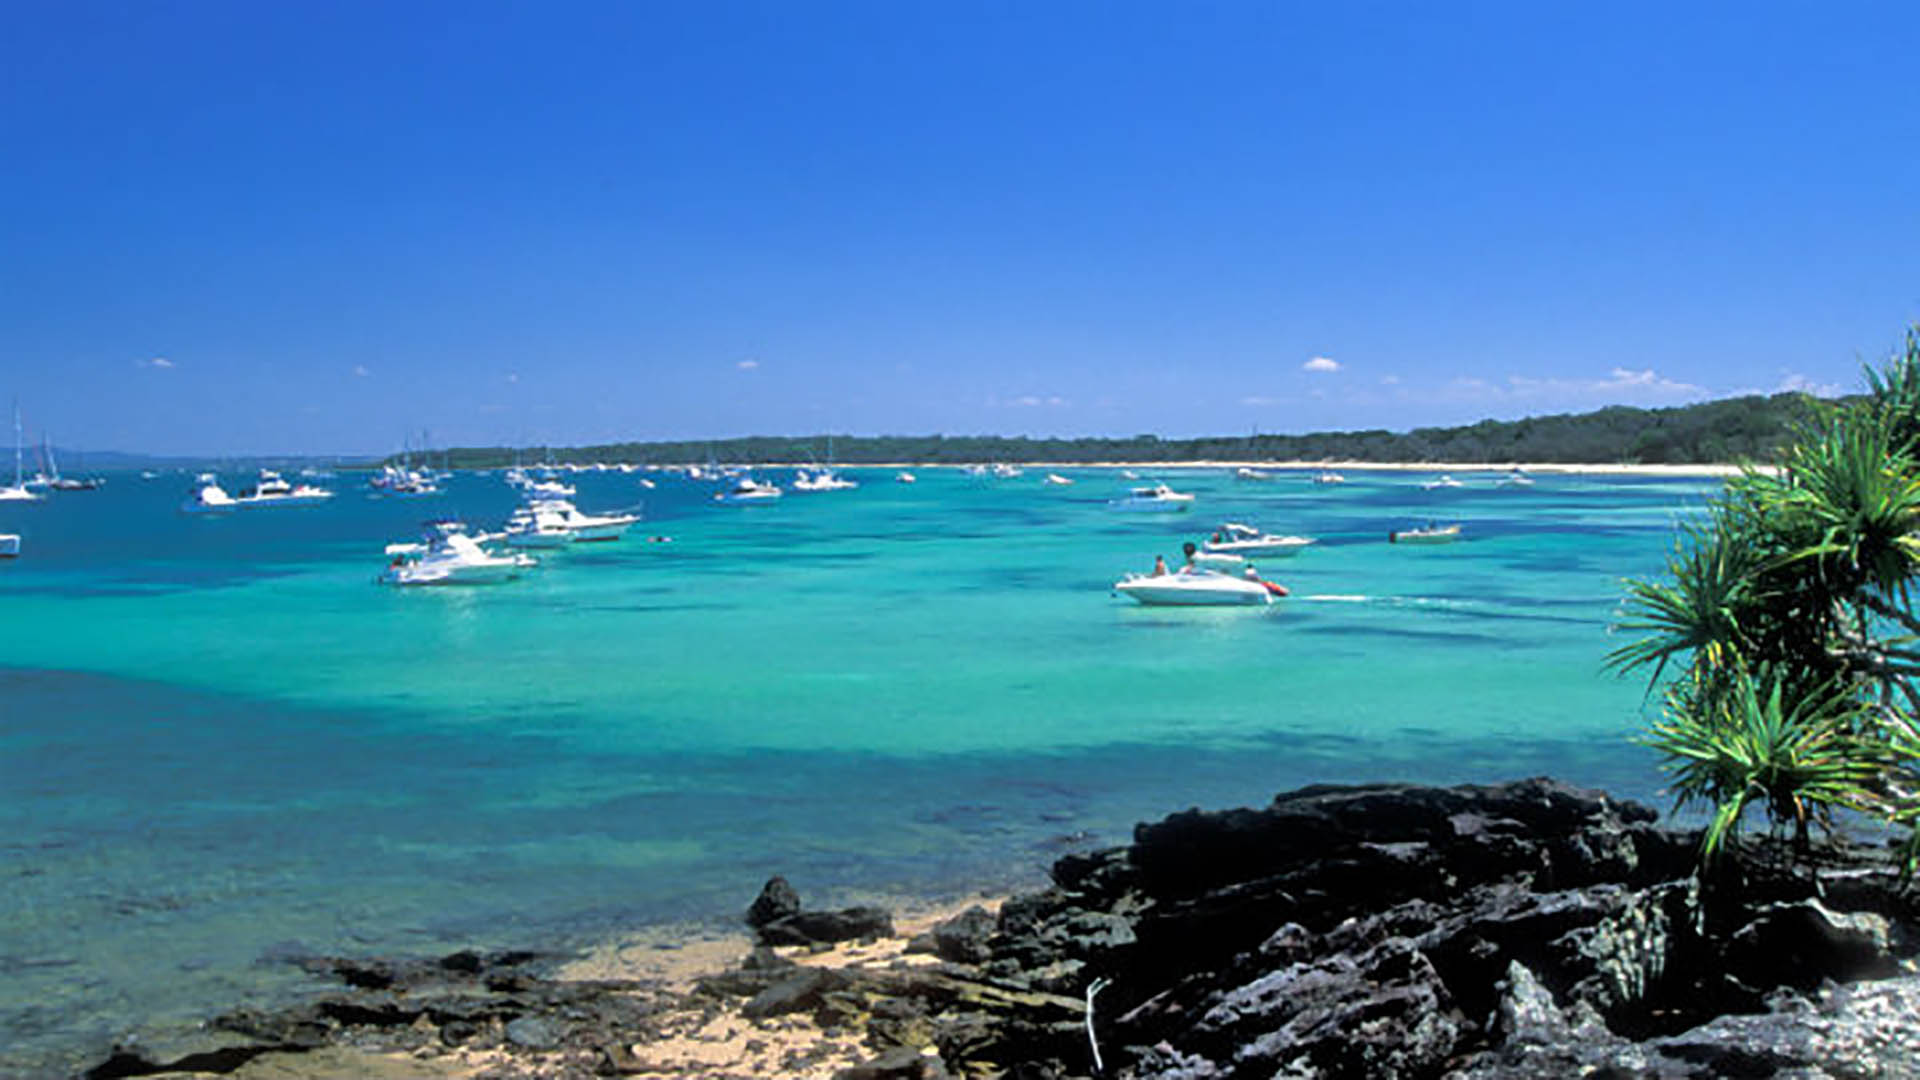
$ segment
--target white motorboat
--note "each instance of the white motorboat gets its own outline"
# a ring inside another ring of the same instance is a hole
[[[566,525],[563,516],[543,502],[519,507],[510,515],[503,529],[504,542],[516,548],[555,548],[572,544],[575,539],[574,531]]]
[[[1160,606],[1221,606],[1270,604],[1276,592],[1267,583],[1204,569],[1157,575],[1133,574],[1114,584],[1114,590],[1142,604]]]
[[[293,485],[273,470],[262,469],[256,482],[231,499],[234,506],[244,508],[284,506],[313,506],[332,498],[334,493],[329,490],[306,484]]]
[[[1226,522],[1201,546],[1204,552],[1246,555],[1291,556],[1315,542],[1312,538],[1298,536],[1265,534],[1252,526],[1236,522]]]
[[[496,555],[485,550],[477,540],[466,532],[464,524],[454,521],[432,522],[422,544],[390,545],[387,552],[395,556],[379,579],[381,583],[402,586],[463,584],[490,584],[511,580],[538,563],[526,554]]]
[[[1517,469],[1496,481],[1496,487],[1528,487],[1533,486],[1534,480],[1523,472]]]
[[[1344,476],[1338,472],[1324,471],[1315,475],[1312,483],[1323,485],[1340,484],[1346,482]]]
[[[1209,551],[1196,551],[1190,560],[1192,565],[1206,569],[1221,570],[1238,570],[1243,567],[1246,561],[1244,557],[1233,553]]]
[[[19,556],[21,547],[21,537],[17,534],[8,534],[0,533],[0,558],[13,558]]]
[[[759,482],[748,476],[742,476],[730,490],[714,495],[715,501],[728,505],[750,505],[768,502],[780,498],[784,492],[776,485]]]
[[[599,542],[616,540],[622,537],[631,525],[639,520],[639,514],[619,512],[600,514],[589,514],[581,511],[571,502],[564,500],[542,500],[535,503],[534,507],[556,515],[563,525],[571,531],[576,542]]]
[[[394,497],[421,497],[441,494],[441,489],[430,475],[423,471],[399,467],[390,464],[383,466],[381,472],[370,478],[369,485],[378,494]]]
[[[1389,532],[1389,543],[1419,545],[1432,545],[1450,543],[1458,539],[1461,533],[1461,525],[1457,523],[1447,526],[1430,525],[1422,528]]]
[[[1425,490],[1432,490],[1448,488],[1457,488],[1462,486],[1461,482],[1447,474],[1443,474],[1436,479],[1425,482],[1421,485]]]
[[[179,508],[181,512],[199,514],[227,513],[237,509],[236,501],[218,483],[211,474],[201,474],[196,481],[196,487]]]
[[[910,471],[902,471],[896,474],[895,480],[899,483],[908,484],[912,484],[917,482],[917,477]]]
[[[16,461],[15,477],[13,485],[6,487],[0,487],[0,502],[25,501],[36,501],[43,497],[26,487],[23,477],[22,432],[19,409],[16,403],[14,410],[14,422],[16,437],[15,457]]]
[[[1113,510],[1125,512],[1152,512],[1161,513],[1185,511],[1196,498],[1191,494],[1176,492],[1163,483],[1150,486],[1133,488],[1126,497],[1109,501],[1107,505]]]
[[[1069,486],[1073,484],[1074,480],[1056,473],[1049,473],[1043,478],[1043,483],[1054,486]]]
[[[991,468],[991,472],[994,477],[1004,479],[1016,478],[1024,474],[1024,470],[1011,464],[1005,463],[996,463]]]
[[[1258,482],[1273,480],[1273,474],[1257,468],[1242,466],[1234,469],[1234,475],[1237,480]]]
[[[857,482],[845,479],[830,469],[823,468],[810,471],[805,469],[799,470],[791,486],[794,493],[817,493],[853,489],[859,486]]]

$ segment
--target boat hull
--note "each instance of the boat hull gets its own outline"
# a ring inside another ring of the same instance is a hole
[[[19,556],[21,545],[21,537],[16,534],[0,534],[0,558],[14,558]]]
[[[1135,576],[1116,583],[1114,590],[1142,604],[1152,606],[1258,606],[1272,603],[1272,593],[1261,583],[1210,575],[1215,580],[1192,580],[1186,575],[1163,575],[1159,576]]]

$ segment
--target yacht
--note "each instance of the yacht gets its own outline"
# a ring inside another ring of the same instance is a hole
[[[759,482],[748,476],[741,476],[730,490],[714,495],[715,501],[729,505],[748,505],[776,500],[782,496],[782,489],[776,485]]]
[[[17,404],[14,409],[14,423],[16,436],[15,459],[15,476],[13,485],[9,487],[0,487],[0,502],[17,501],[37,501],[42,497],[29,489],[23,480],[22,433],[19,410]]]
[[[294,485],[273,470],[261,469],[257,481],[232,498],[233,505],[241,507],[302,506],[316,505],[333,497],[333,491],[305,484]]]
[[[399,467],[389,464],[383,466],[381,472],[370,478],[369,485],[377,494],[393,497],[417,497],[438,495],[442,490],[431,476],[423,471]]]
[[[1314,543],[1312,538],[1289,535],[1284,536],[1267,534],[1249,525],[1236,522],[1226,522],[1201,546],[1204,552],[1245,555],[1289,556]]]
[[[1126,497],[1109,501],[1108,506],[1115,511],[1161,513],[1185,511],[1195,498],[1192,494],[1176,492],[1163,483],[1148,486],[1133,488]]]
[[[799,470],[792,484],[792,490],[797,493],[813,493],[853,489],[858,487],[857,482],[842,478],[830,469],[822,468],[815,470]]]
[[[196,478],[196,486],[187,499],[179,508],[182,513],[199,514],[227,513],[237,509],[237,503],[225,489],[220,486],[213,474],[203,473]]]
[[[509,517],[504,527],[503,538],[508,545],[520,548],[554,548],[569,545],[575,541],[574,531],[568,527],[563,517],[545,501],[519,507]]]
[[[532,505],[534,509],[554,516],[572,535],[576,542],[594,542],[618,540],[640,516],[629,513],[588,514],[581,511],[572,503],[565,500],[549,499],[535,501]]]
[[[1422,528],[1389,532],[1389,542],[1399,544],[1422,545],[1431,545],[1451,543],[1458,539],[1461,533],[1461,525],[1457,523],[1447,526],[1430,525]]]
[[[17,534],[0,533],[0,558],[12,558],[19,556],[21,545],[21,537]]]
[[[1271,603],[1278,587],[1259,580],[1203,569],[1157,575],[1132,574],[1115,584],[1113,590],[1144,605],[1163,606],[1217,606],[1262,605]]]
[[[489,552],[456,521],[431,522],[421,543],[389,545],[387,552],[394,557],[379,579],[381,583],[402,586],[499,583],[520,576],[524,571],[537,565],[536,560],[526,554],[496,555]]]

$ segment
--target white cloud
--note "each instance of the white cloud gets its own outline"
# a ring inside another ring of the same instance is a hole
[[[1398,375],[1389,374],[1382,376],[1379,380],[1380,384],[1391,386],[1400,384],[1401,379]]]
[[[1320,372],[1329,373],[1339,371],[1342,367],[1338,362],[1330,358],[1322,356],[1316,356],[1302,364],[1302,370],[1312,372]]]
[[[1242,397],[1240,404],[1255,407],[1264,407],[1279,404],[1284,399],[1268,396],[1256,396]]]
[[[363,365],[356,364],[352,370],[352,374],[358,377],[366,377],[370,375],[370,370]]]
[[[505,378],[509,384],[518,383],[520,377],[518,373],[508,373]]]
[[[148,360],[136,361],[139,366],[162,369],[170,369],[176,366],[174,362],[167,358],[163,357],[154,357]]]
[[[1798,392],[1824,398],[1840,397],[1844,391],[1839,385],[1830,383],[1819,383],[1799,373],[1786,371],[1773,393]]]
[[[1652,369],[1638,370],[1616,367],[1603,378],[1536,377],[1510,374],[1502,384],[1475,377],[1454,378],[1447,386],[1443,395],[1450,400],[1521,404],[1537,408],[1590,408],[1610,404],[1661,405],[1704,399],[1710,392],[1704,387],[1662,376]]]
[[[755,359],[740,360],[736,365],[737,368],[744,371],[750,371],[759,368],[760,362]]]
[[[1045,396],[1030,394],[1009,399],[1004,402],[1005,407],[1022,408],[1034,408],[1043,407],[1058,408],[1067,406],[1069,402],[1063,397],[1056,395]]]

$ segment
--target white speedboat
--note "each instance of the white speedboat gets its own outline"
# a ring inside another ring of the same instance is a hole
[[[1073,484],[1074,480],[1056,473],[1049,473],[1043,478],[1043,483],[1054,486],[1069,486]]]
[[[1344,476],[1338,472],[1324,471],[1315,475],[1312,483],[1323,485],[1340,484],[1346,482]]]
[[[908,484],[912,484],[917,482],[917,477],[910,471],[902,471],[896,474],[895,480],[899,483]]]
[[[571,502],[564,500],[542,500],[535,503],[535,507],[557,516],[559,520],[572,534],[575,542],[600,542],[620,539],[632,524],[639,520],[639,514],[619,512],[600,514],[589,514],[581,511]]]
[[[853,489],[859,486],[856,482],[841,477],[832,470],[823,468],[816,470],[800,470],[792,483],[792,490],[796,493],[815,493]]]
[[[1273,479],[1272,473],[1256,468],[1242,466],[1234,469],[1234,475],[1237,480],[1259,482]]]
[[[759,482],[748,476],[742,476],[729,491],[714,495],[715,501],[728,505],[750,505],[768,502],[780,498],[783,490],[776,485]]]
[[[233,505],[240,508],[286,506],[307,506],[316,505],[334,497],[332,491],[307,484],[294,485],[285,480],[280,474],[271,470],[261,469],[257,481],[232,499]]]
[[[1024,470],[1011,464],[1005,463],[996,463],[991,468],[991,472],[994,477],[1004,479],[1016,478],[1024,474]]]
[[[1447,488],[1457,488],[1462,486],[1461,482],[1447,474],[1443,474],[1436,479],[1425,482],[1420,486],[1427,490],[1433,490]]]
[[[383,467],[381,472],[370,478],[369,486],[378,494],[394,497],[421,497],[441,494],[441,490],[433,478],[424,471],[398,467],[388,464]]]
[[[394,557],[379,579],[381,583],[402,586],[499,583],[516,577],[538,564],[532,557],[524,554],[496,555],[489,552],[456,521],[432,522],[422,544],[390,545],[388,551]]]
[[[179,508],[182,513],[206,514],[231,512],[237,508],[236,502],[218,483],[210,474],[202,474],[196,481],[197,486]]]
[[[1108,506],[1113,510],[1125,512],[1155,512],[1159,513],[1185,511],[1196,498],[1191,494],[1177,492],[1162,483],[1150,486],[1133,488],[1126,497],[1109,501]]]
[[[1528,487],[1533,486],[1534,480],[1523,472],[1517,469],[1496,481],[1496,487]]]
[[[11,558],[18,557],[21,549],[21,537],[17,534],[8,534],[0,533],[0,558]]]
[[[1204,552],[1246,555],[1289,556],[1316,542],[1311,538],[1289,535],[1285,536],[1266,534],[1251,526],[1236,522],[1226,522],[1201,546]]]
[[[1133,574],[1116,583],[1114,590],[1142,604],[1160,606],[1211,606],[1262,605],[1270,603],[1276,593],[1263,582],[1202,569],[1155,575]]]
[[[1450,543],[1458,539],[1461,533],[1461,525],[1457,523],[1447,526],[1430,525],[1422,528],[1389,532],[1389,543],[1420,545],[1430,545]]]

